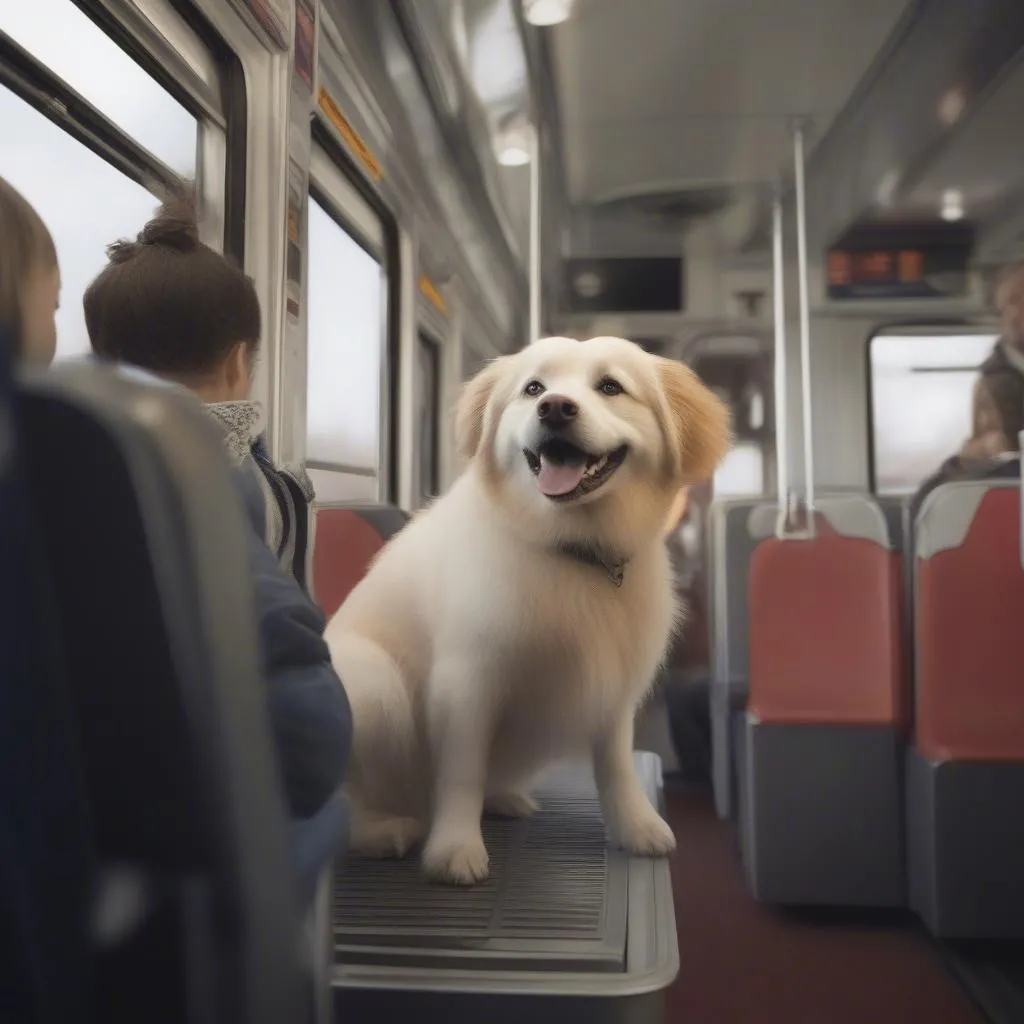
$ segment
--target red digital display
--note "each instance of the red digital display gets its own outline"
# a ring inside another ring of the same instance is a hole
[[[829,284],[835,288],[852,285],[896,282],[910,284],[922,281],[924,277],[924,253],[914,249],[880,250],[856,251],[833,250],[828,255],[828,268]]]

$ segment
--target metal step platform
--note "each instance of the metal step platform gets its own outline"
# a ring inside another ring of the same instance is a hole
[[[484,820],[484,836],[491,860],[491,878],[476,887],[461,889],[433,885],[422,877],[416,856],[398,862],[350,859],[338,867],[332,896],[334,963],[332,974],[336,1020],[347,1023],[391,1019],[406,1014],[426,1020],[520,1024],[527,1013],[533,1023],[582,1019],[592,1023],[662,1021],[665,991],[678,972],[678,949],[668,860],[631,857],[608,847],[590,766],[570,765],[553,771],[535,793],[542,808],[532,819],[519,821]],[[652,753],[637,753],[638,768],[654,804],[662,807],[661,760]]]

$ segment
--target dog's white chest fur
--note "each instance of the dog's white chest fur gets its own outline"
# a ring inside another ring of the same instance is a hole
[[[591,752],[614,730],[628,727],[664,652],[675,614],[668,555],[656,537],[625,564],[619,587],[605,570],[505,531],[499,518],[488,512],[476,481],[467,478],[398,536],[331,623],[326,637],[353,707],[356,741],[350,788],[355,808],[355,845],[367,854],[401,853],[426,833],[436,802],[439,767],[430,736],[476,749],[477,762],[460,770],[479,777],[482,797],[499,813],[525,813],[533,808],[527,792],[530,779],[553,760]],[[433,873],[455,881],[473,880],[481,867],[469,871],[437,867]]]

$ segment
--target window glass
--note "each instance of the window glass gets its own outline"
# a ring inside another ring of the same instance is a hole
[[[0,0],[2,14],[1,29],[127,134],[182,177],[193,178],[196,172],[198,123],[195,117],[162,87],[70,0]]]
[[[957,453],[972,431],[972,392],[978,368],[992,349],[996,335],[881,335],[870,339],[870,362],[875,486],[878,493],[911,493],[951,455]]]
[[[764,475],[763,454],[760,446],[755,443],[740,443],[733,447],[714,474],[713,491],[716,498],[723,498],[735,496],[753,496],[762,495],[764,488]]]
[[[379,471],[381,432],[381,397],[385,339],[384,278],[382,267],[311,197],[309,202],[307,323],[308,333],[307,459],[324,466]]]
[[[78,142],[8,89],[0,87],[0,122],[4,127],[4,141],[0,149],[0,174],[35,207],[53,235],[60,264],[62,282],[61,305],[57,316],[58,358],[81,355],[89,351],[81,301],[84,290],[106,263],[105,246],[121,236],[134,237],[159,206],[157,198]]]
[[[418,349],[417,439],[418,451],[418,488],[421,501],[425,502],[436,496],[439,488],[438,435],[439,403],[439,347],[428,337],[420,334]]]
[[[357,502],[376,503],[382,500],[376,477],[314,468],[307,468],[314,490],[316,504],[328,504],[338,502]]]

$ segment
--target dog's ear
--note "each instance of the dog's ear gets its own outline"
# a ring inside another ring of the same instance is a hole
[[[483,436],[486,410],[492,391],[508,365],[508,356],[503,356],[493,360],[473,378],[464,384],[456,407],[454,429],[457,449],[461,458],[467,462],[475,456],[480,446]]]
[[[732,446],[731,415],[728,406],[706,387],[689,367],[679,361],[657,357],[658,375],[667,410],[667,434],[675,463],[675,470],[686,482],[695,482],[709,478]]]

